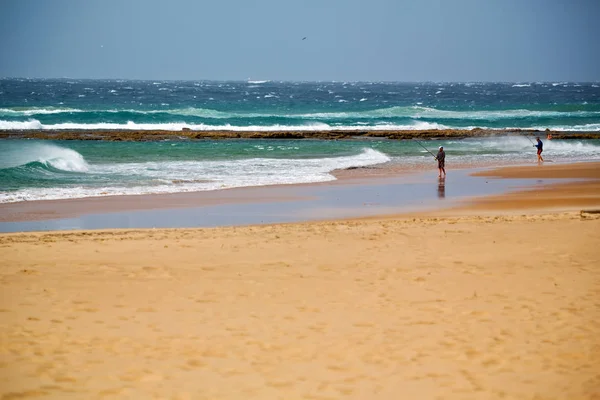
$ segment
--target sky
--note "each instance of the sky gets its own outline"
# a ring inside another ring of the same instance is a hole
[[[0,0],[0,77],[197,80],[374,81],[403,81],[465,82],[486,81],[524,82],[539,81],[600,81],[600,0],[216,0]]]

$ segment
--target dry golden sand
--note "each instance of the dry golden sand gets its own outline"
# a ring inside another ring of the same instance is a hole
[[[402,217],[211,229],[29,233],[0,235],[0,396],[7,399],[26,398],[339,399],[600,399],[600,215],[568,212],[539,215],[522,215],[406,218]]]

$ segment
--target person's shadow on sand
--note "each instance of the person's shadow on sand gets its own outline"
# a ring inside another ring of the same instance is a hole
[[[439,177],[438,180],[438,198],[440,199],[444,199],[445,197],[445,177]]]

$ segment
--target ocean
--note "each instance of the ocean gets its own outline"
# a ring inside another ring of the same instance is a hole
[[[118,129],[123,130],[234,130],[238,131],[339,130],[501,129],[527,129],[600,132],[600,83],[403,83],[367,82],[297,82],[248,81],[244,82],[0,79],[0,130]],[[0,202],[10,202],[130,194],[170,193],[264,185],[321,182],[335,179],[331,173],[334,169],[369,166],[386,163],[408,166],[432,165],[432,157],[417,142],[376,139],[339,140],[169,140],[153,142],[48,141],[0,139]],[[533,162],[535,158],[531,138],[520,136],[427,141],[421,143],[433,152],[443,144],[447,153],[447,165],[487,165]],[[600,140],[545,140],[545,158],[555,162],[600,160]]]
[[[600,83],[422,83],[316,82],[296,83],[263,81],[229,82],[130,81],[118,80],[51,80],[1,79],[0,84],[0,129],[149,129],[180,130],[185,127],[195,130],[246,130],[413,129],[527,128],[578,131],[600,131]]]

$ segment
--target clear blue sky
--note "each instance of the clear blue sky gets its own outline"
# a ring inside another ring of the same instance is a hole
[[[354,81],[600,81],[600,0],[231,0],[0,0],[0,77],[41,77],[221,80],[261,79],[307,81],[323,80]]]

